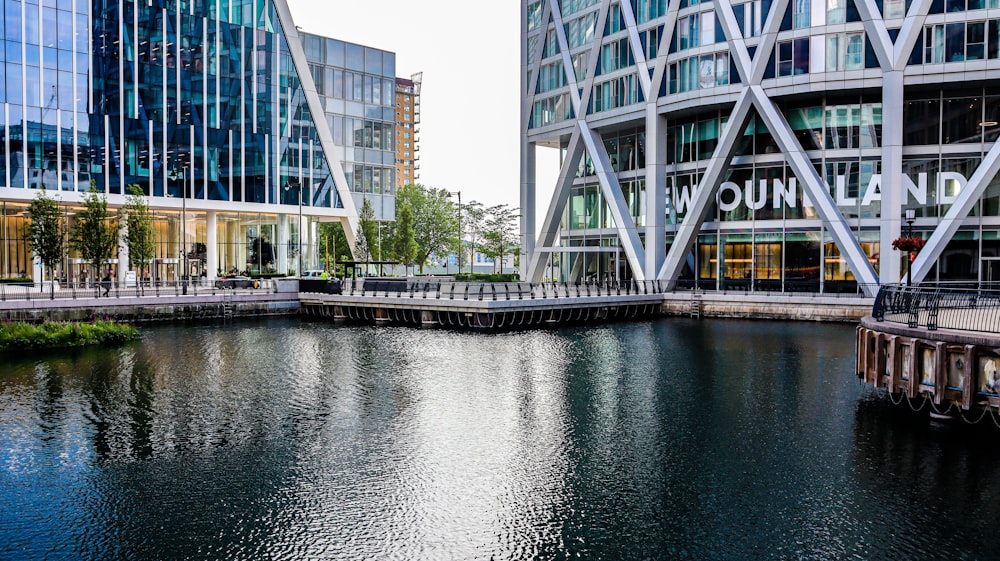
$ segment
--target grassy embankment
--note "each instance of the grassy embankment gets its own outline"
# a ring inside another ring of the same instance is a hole
[[[57,348],[79,347],[91,345],[113,345],[139,339],[139,332],[134,326],[107,321],[81,322],[55,322],[47,321],[40,324],[25,322],[0,322],[0,352]]]

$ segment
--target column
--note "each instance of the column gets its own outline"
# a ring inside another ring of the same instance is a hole
[[[645,147],[646,158],[645,179],[645,250],[646,254],[645,275],[646,280],[655,280],[664,262],[666,254],[665,242],[666,178],[665,174],[667,157],[666,146],[666,119],[658,114],[656,104],[647,104]]]
[[[287,275],[289,271],[288,256],[289,252],[290,226],[287,214],[279,214],[277,224],[276,255],[277,269],[278,273]]]
[[[892,249],[892,241],[898,238],[901,232],[902,202],[905,189],[902,180],[904,79],[904,71],[892,71],[883,73],[882,124],[881,216],[880,237],[879,284],[900,282],[901,270],[900,264],[901,252]]]
[[[206,278],[208,282],[212,283],[217,277],[219,266],[219,255],[217,241],[217,211],[209,210],[206,214]]]
[[[536,145],[527,141],[522,133],[521,152],[521,175],[520,188],[521,230],[520,234],[521,242],[521,253],[520,258],[522,278],[530,280],[532,272],[528,271],[530,260],[535,248],[536,224],[535,220],[536,208]]]

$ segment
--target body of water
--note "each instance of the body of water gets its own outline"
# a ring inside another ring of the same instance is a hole
[[[849,325],[676,319],[491,335],[401,328],[346,327],[284,319],[223,325],[147,327],[141,342],[119,348],[53,353],[31,358],[5,358],[0,376],[0,559],[388,559],[689,559],[693,560],[984,559],[1000,557],[1000,485],[1000,430],[935,425],[862,389],[854,374],[854,328]]]

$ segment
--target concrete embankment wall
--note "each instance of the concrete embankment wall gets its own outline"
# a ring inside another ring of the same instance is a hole
[[[850,297],[833,297],[816,295],[798,296],[788,294],[774,295],[757,295],[750,293],[694,293],[687,292],[665,294],[662,311],[663,315],[680,316],[689,316],[697,314],[701,317],[841,322],[857,322],[863,317],[871,313],[873,302],[872,298]]]
[[[224,295],[173,296],[169,297],[67,299],[20,301],[9,301],[0,303],[0,317],[13,320],[88,321],[97,318],[141,323],[147,322],[238,317],[254,317],[298,314],[301,306],[297,294],[236,294],[227,302]]]

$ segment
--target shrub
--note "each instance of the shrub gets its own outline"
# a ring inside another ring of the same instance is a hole
[[[113,345],[139,339],[139,331],[130,325],[106,321],[95,321],[91,323],[45,321],[40,324],[25,322],[5,322],[0,325],[0,352],[11,351],[75,347],[100,344]]]

